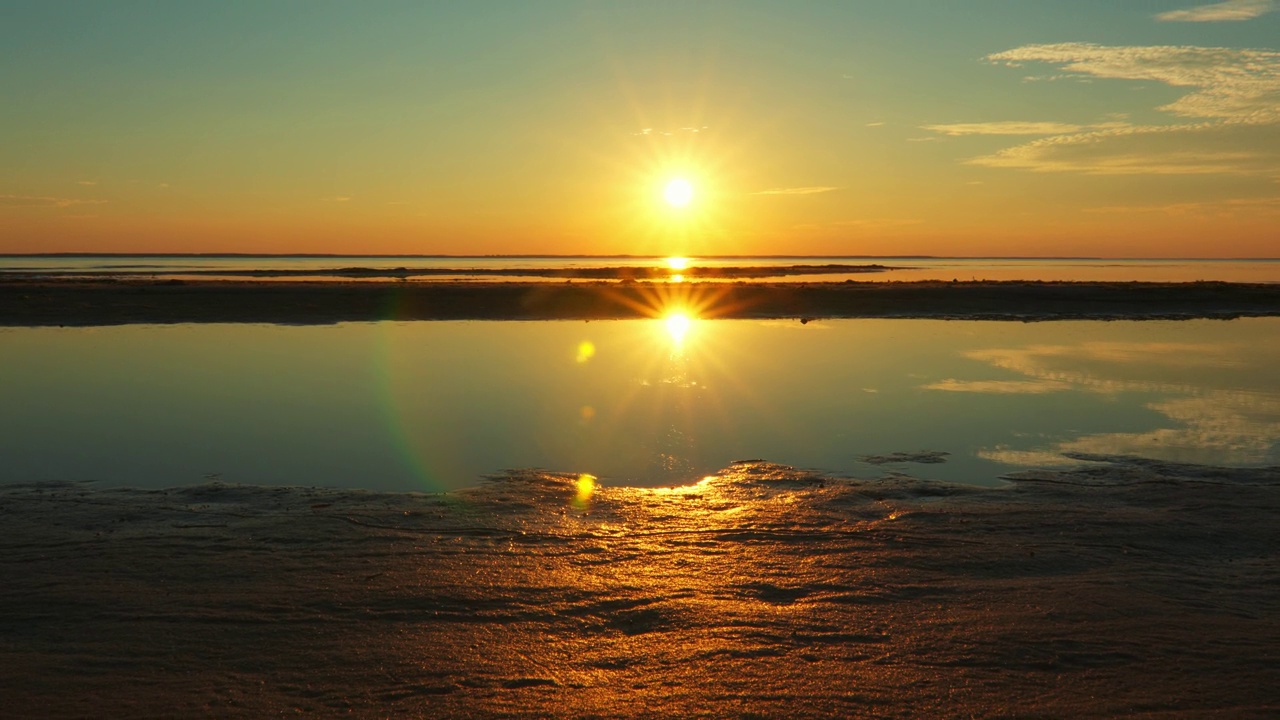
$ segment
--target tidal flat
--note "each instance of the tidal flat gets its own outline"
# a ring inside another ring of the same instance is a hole
[[[209,484],[164,490],[107,489],[72,483],[0,485],[0,639],[0,694],[10,717],[328,716],[377,717],[1275,717],[1280,705],[1280,468],[1222,468],[1091,455],[1085,468],[1017,472],[1003,488],[978,488],[895,476],[868,480],[829,477],[760,462],[739,462],[694,484],[669,488],[601,487],[583,477],[529,471],[507,475],[470,490],[433,494]]]
[[[612,319],[658,317],[675,305],[706,318],[839,318],[870,317],[1041,320],[1059,319],[1224,318],[1280,315],[1280,284],[1208,282],[1064,282],[1012,281],[635,283],[609,282],[526,282],[446,281],[442,282],[136,279],[108,277],[93,279],[4,278],[0,283],[0,325],[23,326],[214,322],[249,322],[313,324],[359,321],[481,319],[489,320]]]

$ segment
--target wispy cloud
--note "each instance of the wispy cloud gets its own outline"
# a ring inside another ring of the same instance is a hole
[[[1099,175],[1172,175],[1229,174],[1280,177],[1280,51],[1188,46],[1102,46],[1083,42],[1025,46],[987,56],[988,61],[1016,66],[1034,62],[1052,64],[1067,72],[1097,79],[1154,82],[1186,90],[1182,96],[1158,109],[1189,121],[1134,126],[1118,115],[1093,125],[1013,122],[977,123],[926,126],[930,130],[949,135],[1041,134],[1045,137],[965,161],[973,165],[1047,172],[1070,172]]]
[[[76,184],[84,186],[95,186],[99,183],[95,180],[81,180],[76,182]]]
[[[1227,0],[1223,2],[1199,6],[1183,10],[1168,11],[1155,16],[1157,20],[1169,22],[1209,22],[1244,21],[1259,17],[1276,9],[1274,0]]]
[[[804,187],[780,188],[774,188],[755,192],[750,194],[759,195],[806,195],[824,193],[834,191],[839,189],[838,187],[826,186],[808,186]]]
[[[323,199],[328,202],[333,202],[342,203],[349,202],[352,198],[348,196],[332,196]]]
[[[1231,217],[1241,214],[1280,214],[1280,196],[1275,197],[1234,198],[1217,201],[1177,203],[1158,205],[1134,205],[1085,208],[1082,212],[1106,214],[1126,214],[1143,213],[1162,214],[1174,216],[1211,217]]]
[[[1094,175],[1194,175],[1213,174],[1268,175],[1280,172],[1280,125],[1225,123],[1203,123],[1171,126],[1128,126],[1124,128],[1047,137],[968,160],[968,164],[988,167],[1020,169],[1042,172],[1071,172]]]
[[[1188,46],[1103,46],[1086,43],[1061,43],[1042,45],[1030,45],[987,56],[987,60],[1017,65],[1028,62],[1041,62],[1059,65],[1065,70],[1098,78],[1160,82],[1173,87],[1194,88],[1192,92],[1159,109],[1179,116],[1191,118],[1212,118],[1242,122],[1280,122],[1280,52],[1262,50]]]
[[[1050,135],[1080,132],[1085,126],[1064,123],[1048,122],[999,121],[995,122],[924,125],[920,128],[950,136],[981,135]]]
[[[107,200],[87,199],[80,199],[44,196],[13,195],[0,195],[0,206],[19,207],[52,207],[63,208],[84,205],[96,205],[105,204]]]
[[[1050,379],[1029,381],[1013,380],[999,380],[965,381],[954,379],[947,379],[922,386],[922,389],[953,392],[965,392],[995,394],[1043,394],[1073,389],[1069,383]]]
[[[823,224],[804,224],[792,226],[792,230],[805,231],[816,231],[853,229],[870,230],[880,232],[887,232],[895,229],[909,227],[923,224],[924,220],[905,218],[864,218],[860,219],[846,220]]]
[[[649,137],[667,137],[679,134],[696,134],[705,132],[709,130],[709,126],[689,126],[671,129],[643,128],[631,135]]]

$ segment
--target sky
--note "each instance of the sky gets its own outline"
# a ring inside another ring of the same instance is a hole
[[[964,0],[616,2],[569,0],[443,2],[223,0],[204,2],[0,2],[0,253],[71,252],[430,254],[873,255],[1181,257],[1280,257],[1280,0]],[[688,204],[673,207],[663,191],[674,178],[688,182]]]

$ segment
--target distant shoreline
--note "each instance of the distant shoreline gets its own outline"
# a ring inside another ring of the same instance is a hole
[[[556,258],[663,260],[669,255],[627,254],[568,254],[546,253],[492,254],[462,254],[440,253],[417,254],[270,253],[216,252],[188,253],[106,252],[72,252],[16,253],[0,253],[0,258],[224,258],[293,258],[306,259],[329,258],[406,259],[552,259]],[[939,255],[917,254],[894,255],[856,254],[699,254],[688,256],[692,259],[718,260],[725,259],[846,259],[946,260],[1028,260],[1049,261],[1082,260],[1144,261],[1243,262],[1280,262],[1280,257],[1189,257],[1171,256],[1149,257],[1139,256],[977,255]]]
[[[1251,316],[1280,316],[1280,284],[1099,282],[939,281],[904,282],[758,283],[475,282],[142,280],[108,278],[96,280],[0,279],[0,326],[77,326],[220,322],[319,324],[389,320],[592,320],[655,317],[674,311],[708,318],[921,318],[1013,320],[1229,318]]]

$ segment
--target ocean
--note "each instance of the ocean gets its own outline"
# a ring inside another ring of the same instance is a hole
[[[31,277],[102,276],[154,277],[171,279],[257,277],[273,271],[288,279],[332,280],[402,278],[407,280],[464,281],[500,277],[504,281],[532,281],[574,278],[571,271],[606,268],[657,271],[641,278],[662,281],[741,280],[801,282],[955,280],[1095,281],[1280,283],[1280,259],[994,258],[946,257],[783,256],[724,256],[679,258],[624,256],[316,256],[240,255],[0,255],[0,275]],[[698,272],[751,267],[748,274],[707,277]],[[611,279],[607,273],[582,277],[591,280]],[[796,269],[821,268],[811,273]]]

